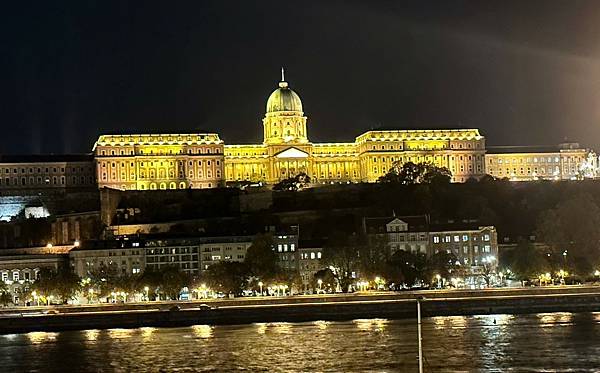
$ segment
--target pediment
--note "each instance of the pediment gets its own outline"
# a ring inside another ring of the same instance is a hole
[[[404,224],[402,225],[407,225],[407,223],[402,220],[398,218],[394,218],[394,219],[386,224],[391,225],[399,225]]]
[[[308,153],[293,147],[286,149],[275,155],[276,158],[306,158],[309,156]]]

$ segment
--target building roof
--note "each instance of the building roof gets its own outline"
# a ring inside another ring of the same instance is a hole
[[[561,149],[557,146],[541,145],[534,146],[490,146],[486,147],[487,154],[499,154],[522,153],[549,153],[554,152],[558,153]]]
[[[480,230],[484,225],[476,220],[465,220],[461,221],[439,222],[435,222],[429,225],[430,232],[443,232],[466,231],[473,231]]]
[[[404,222],[407,223],[409,232],[421,232],[429,230],[429,219],[427,215],[419,215],[415,216],[399,216],[377,217],[367,217],[363,218],[363,228],[366,233],[386,233],[386,225],[396,219],[399,219]]]

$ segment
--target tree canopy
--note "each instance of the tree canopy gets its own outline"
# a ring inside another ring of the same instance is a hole
[[[579,194],[560,202],[553,208],[542,213],[538,220],[537,227],[537,233],[540,239],[552,249],[552,258],[559,262],[564,260],[563,265],[570,265],[573,270],[584,276],[589,274],[592,265],[600,264],[598,259],[600,236],[600,209],[592,197],[588,194]]]
[[[302,172],[297,175],[283,180],[273,186],[273,190],[278,191],[296,191],[300,190],[310,183],[310,177],[304,172]]]
[[[246,287],[248,279],[248,268],[244,263],[228,261],[223,261],[211,265],[206,272],[206,276],[207,282],[210,288],[216,291],[224,293],[241,294],[242,290]]]
[[[395,183],[408,185],[419,184],[447,184],[451,182],[452,175],[448,168],[444,167],[439,167],[430,163],[417,163],[409,162],[403,163],[399,161],[395,161],[387,174],[379,178],[378,182],[385,183]]]
[[[273,237],[269,234],[259,234],[255,236],[251,245],[248,249],[245,257],[244,262],[248,269],[250,275],[254,276],[264,281],[269,281],[277,275],[279,269],[278,264],[278,258],[273,249]]]

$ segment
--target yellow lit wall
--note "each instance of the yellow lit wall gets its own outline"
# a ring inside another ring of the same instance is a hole
[[[137,135],[101,135],[94,147],[98,186],[126,190],[184,189],[191,188],[213,188],[222,184],[224,169],[224,146],[217,134],[209,133],[205,134],[159,134]]]

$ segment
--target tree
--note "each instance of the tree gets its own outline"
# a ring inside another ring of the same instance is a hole
[[[353,280],[352,273],[356,271],[359,265],[359,245],[357,235],[349,235],[340,231],[333,231],[324,247],[321,262],[326,265],[332,267],[332,271],[343,292],[347,292],[349,287]]]
[[[312,288],[316,290],[320,289],[320,290],[328,292],[334,292],[336,287],[337,280],[330,268],[325,268],[317,271],[313,277],[313,280],[311,284]],[[322,282],[319,286],[319,279]]]
[[[388,243],[386,237],[374,236],[369,237],[359,237],[358,241],[359,269],[361,276],[364,276],[368,278],[373,278],[377,276],[382,276],[386,268],[386,264],[390,259]]]
[[[11,302],[12,304],[13,298],[11,294],[10,295],[10,290],[8,286],[7,286],[5,282],[0,280],[0,304],[3,306],[8,306]]]
[[[382,183],[395,183],[408,185],[419,184],[446,184],[450,183],[452,175],[450,171],[445,167],[439,167],[429,163],[417,163],[409,162],[403,163],[399,161],[395,161],[386,175],[380,177],[378,181]]]
[[[279,270],[278,263],[278,259],[277,255],[273,249],[273,240],[271,234],[259,234],[254,237],[252,244],[248,249],[244,261],[249,271],[249,274],[258,278],[263,281],[269,281],[276,276]]]
[[[300,190],[310,183],[310,176],[303,172],[302,172],[297,175],[283,180],[273,186],[273,190],[278,191],[296,191]]]
[[[190,277],[186,273],[181,271],[178,267],[174,266],[165,266],[160,269],[160,280],[159,289],[161,293],[165,295],[169,299],[174,300],[178,299],[181,291],[184,287],[190,284]]]
[[[549,271],[550,267],[545,254],[534,246],[532,243],[526,240],[520,240],[515,248],[510,255],[511,257],[510,269],[515,274],[516,278],[522,281],[533,279],[546,272]]]
[[[455,255],[444,251],[440,251],[427,258],[426,265],[426,269],[424,275],[425,279],[430,280],[438,275],[442,278],[449,279],[452,275],[457,266],[456,263],[457,259]]]
[[[116,265],[105,265],[103,264],[96,268],[89,274],[90,282],[91,287],[95,290],[95,295],[99,298],[105,298],[109,296],[113,292],[118,290],[120,274]]]
[[[206,272],[206,278],[209,287],[215,291],[224,293],[241,294],[247,285],[248,277],[248,271],[247,266],[243,263],[237,262],[223,261],[211,265]]]
[[[32,288],[45,297],[54,296],[62,300],[63,303],[67,303],[68,300],[74,297],[77,292],[81,289],[80,278],[66,265],[59,267],[57,270],[45,269],[40,270],[39,279],[33,283]]]
[[[9,291],[4,291],[0,292],[0,304],[5,307],[12,303],[13,302],[13,298]]]
[[[402,284],[405,284],[409,286],[415,285],[418,280],[423,280],[423,278],[426,262],[425,254],[419,254],[413,253],[403,250],[399,250],[394,253],[386,264],[386,269],[384,275],[387,281],[397,287]]]
[[[143,288],[148,287],[148,293],[147,295],[149,299],[157,299],[159,296],[159,289],[161,285],[162,279],[162,274],[159,270],[155,270],[151,267],[147,267],[143,272],[139,280],[139,283]]]
[[[585,276],[590,269],[589,263],[593,265],[598,264],[598,253],[600,238],[600,231],[598,227],[600,223],[600,209],[593,199],[589,194],[579,194],[557,204],[555,208],[542,213],[538,220],[537,227],[537,233],[541,240],[551,247],[553,256],[558,261],[563,260],[562,268],[569,264],[572,266],[571,270]]]

